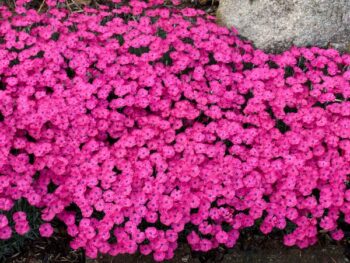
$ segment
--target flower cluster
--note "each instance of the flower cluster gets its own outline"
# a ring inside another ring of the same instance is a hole
[[[39,229],[42,236],[49,237],[53,232],[51,220],[59,219],[66,225],[73,249],[84,248],[89,257],[96,257],[100,252],[114,255],[139,251],[143,254],[153,254],[155,260],[160,261],[172,258],[179,238],[184,233],[193,250],[206,251],[222,245],[229,247],[234,246],[242,230],[260,222],[259,228],[265,235],[276,229],[285,230],[284,243],[289,246],[308,247],[316,242],[319,227],[338,240],[344,236],[338,220],[350,223],[350,191],[348,187],[350,168],[350,56],[331,49],[294,47],[280,55],[266,54],[239,38],[236,31],[217,26],[213,17],[200,10],[162,6],[162,0],[115,2],[109,6],[101,6],[97,9],[86,7],[82,13],[71,13],[56,1],[46,1],[49,8],[45,13],[38,13],[24,0],[17,2],[15,14],[2,5],[0,12],[0,80],[0,211],[9,211],[17,199],[26,198],[31,205],[41,209],[41,217],[45,222]],[[9,239],[13,230],[23,235],[29,230],[25,213],[13,214],[14,228],[9,227],[7,217],[0,214],[0,239]]]

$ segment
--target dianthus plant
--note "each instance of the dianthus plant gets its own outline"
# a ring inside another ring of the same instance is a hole
[[[341,226],[350,222],[350,191],[348,187],[350,167],[350,56],[331,49],[293,47],[279,55],[267,54],[240,39],[235,29],[226,29],[215,24],[215,19],[199,10],[164,5],[162,0],[112,2],[95,8],[86,7],[83,12],[71,13],[61,2],[47,0],[45,12],[33,10],[28,0],[17,1],[14,11],[1,5],[0,18],[0,209],[0,239],[9,239],[14,231],[24,236],[30,229],[25,213],[17,212],[12,216],[16,227],[10,227],[7,213],[16,201],[23,198],[40,210],[43,223],[38,229],[43,237],[53,235],[52,220],[59,219],[66,225],[73,249],[83,248],[89,257],[96,257],[100,252],[115,255],[139,251],[143,254],[153,254],[155,260],[160,261],[172,258],[180,235],[184,234],[193,250],[206,251],[222,246],[234,247],[241,231],[258,223],[262,233],[267,234],[276,229],[284,231],[284,244],[304,248],[317,242],[318,229],[326,230],[336,241],[344,237]]]

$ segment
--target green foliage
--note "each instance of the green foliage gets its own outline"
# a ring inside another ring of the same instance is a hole
[[[165,32],[162,28],[158,28],[157,32],[157,36],[158,36],[163,39],[166,39],[167,35],[166,30]]]
[[[170,50],[165,53],[164,54],[160,60],[163,64],[167,66],[171,66],[173,62],[172,58],[170,56],[171,50]]]
[[[150,51],[149,47],[145,46],[143,46],[139,48],[131,47],[129,49],[129,53],[133,54],[139,57],[143,54],[146,53],[148,53]]]
[[[12,237],[8,240],[0,240],[0,262],[4,262],[6,258],[12,255],[21,251],[28,241],[36,239],[39,235],[39,230],[38,232],[39,227],[42,222],[40,216],[40,210],[32,206],[28,203],[26,199],[19,199],[15,204],[13,208],[9,211],[4,213],[0,212],[1,214],[5,214],[9,220],[9,224],[13,230]],[[26,234],[22,236],[18,234],[14,231],[14,222],[12,218],[13,213],[18,211],[24,211],[27,215],[27,219],[29,223],[30,227],[30,231]]]

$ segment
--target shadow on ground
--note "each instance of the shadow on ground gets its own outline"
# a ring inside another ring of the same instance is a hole
[[[290,248],[283,245],[280,237],[275,237],[260,235],[255,235],[249,232],[249,234],[242,235],[233,249],[219,248],[206,253],[191,251],[190,247],[185,242],[181,242],[172,260],[165,262],[172,263],[250,263],[350,263],[350,238],[337,242],[333,240],[327,235],[320,235],[318,243],[313,246],[303,250],[294,247]],[[27,242],[18,253],[13,254],[4,261],[0,260],[1,263],[84,263],[154,263],[152,255],[146,256],[138,254],[131,255],[125,254],[114,257],[105,255],[95,259],[89,259],[85,257],[83,250],[74,251],[69,246],[70,238],[66,233],[62,233],[48,239],[44,238],[39,238]]]
[[[270,240],[264,244],[264,247],[260,248],[252,248],[244,249],[237,247],[231,250],[225,252],[220,250],[207,253],[192,253],[187,245],[181,245],[178,249],[173,260],[167,261],[168,263],[202,263],[206,262],[237,263],[310,263],[343,263],[350,262],[348,255],[349,243],[345,244],[330,243],[326,245],[319,244],[307,249],[303,250],[295,248],[288,248],[282,245],[280,241],[274,240]],[[87,259],[87,262],[92,263],[151,263],[155,262],[151,256],[133,255],[121,255],[114,257],[104,256],[94,260]]]

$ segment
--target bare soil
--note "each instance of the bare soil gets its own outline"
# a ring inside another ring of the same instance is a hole
[[[324,246],[320,244],[304,250],[302,250],[295,248],[288,248],[284,246],[278,240],[271,240],[264,244],[265,247],[253,247],[245,250],[237,246],[233,249],[227,252],[221,251],[214,251],[207,253],[193,253],[187,245],[181,245],[175,254],[174,259],[166,262],[173,263],[203,263],[207,262],[236,263],[343,263],[350,262],[349,258],[346,255],[347,248],[342,245],[336,244],[328,244]],[[154,262],[152,256],[132,255],[120,255],[116,257],[103,256],[94,260],[86,260],[90,263],[150,263]]]
[[[348,239],[340,242],[336,242],[324,235],[315,246],[302,250],[294,247],[290,248],[283,245],[280,239],[263,236],[255,236],[251,235],[240,238],[236,246],[232,249],[219,248],[215,250],[205,253],[192,251],[188,245],[184,243],[180,243],[173,259],[166,262],[173,263],[212,263],[216,262],[227,263],[345,263],[350,262],[350,240]],[[151,263],[155,262],[152,256],[143,256],[138,253],[133,255],[124,254],[113,257],[106,255],[102,255],[95,259],[90,259],[86,258],[82,250],[74,251],[69,247],[69,236],[61,234],[49,239],[38,239],[27,243],[23,250],[7,259],[4,263],[85,263]]]

